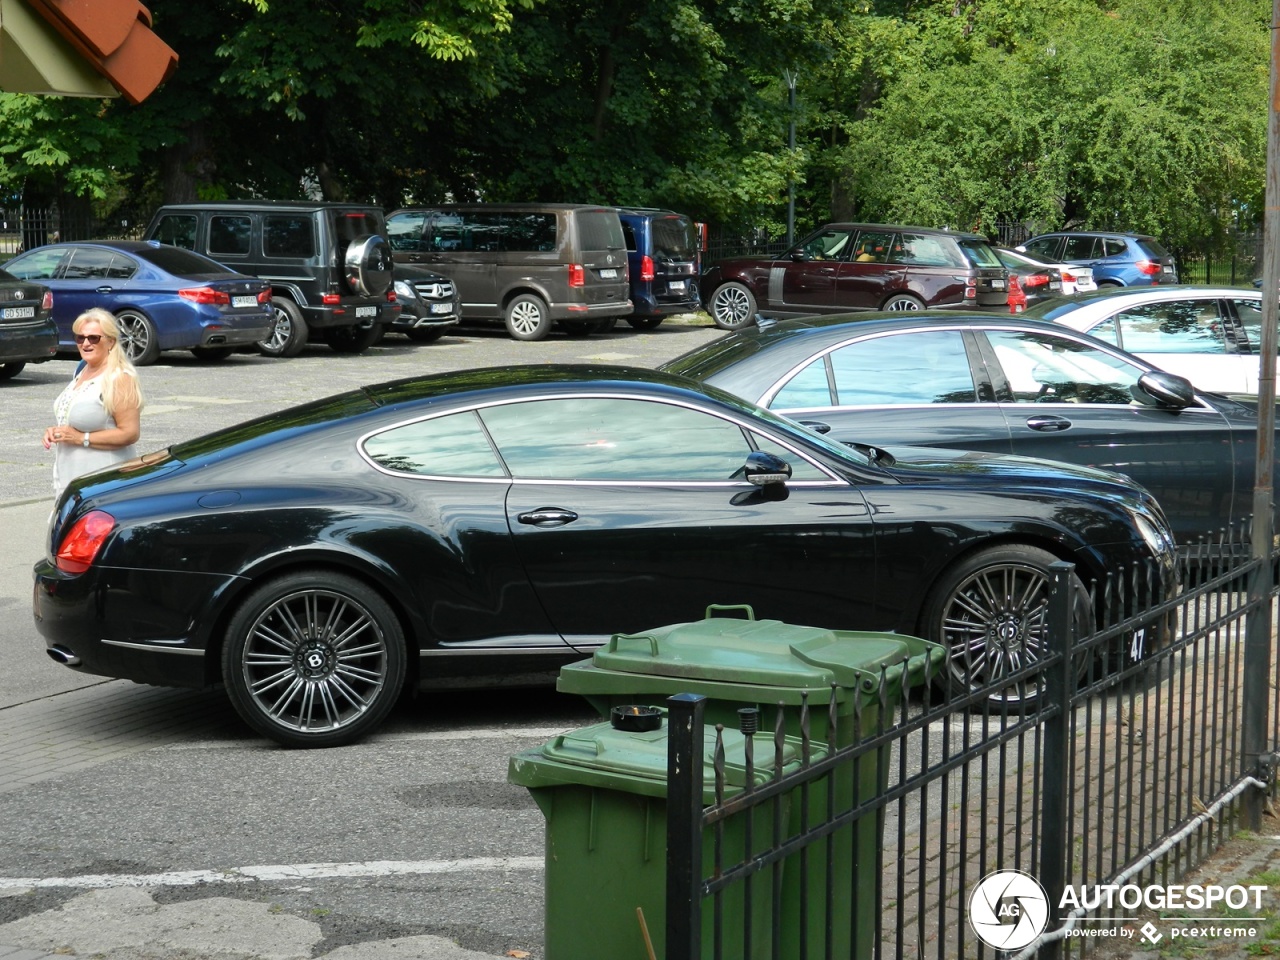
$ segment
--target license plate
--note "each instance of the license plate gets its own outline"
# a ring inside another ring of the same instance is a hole
[[[1002,279],[992,279],[991,282],[991,288],[995,290],[1001,290],[1005,289],[1005,281]]]
[[[432,303],[430,312],[433,314],[447,314],[452,312],[453,307],[452,303],[446,302],[442,303]]]
[[[1162,266],[1162,271],[1165,273],[1173,273],[1173,269],[1172,265],[1167,264]]]
[[[1050,281],[1049,285],[1050,289],[1057,290],[1061,288],[1061,281]]]
[[[379,308],[375,306],[361,306],[356,308],[355,315],[357,318],[378,316]]]
[[[600,270],[600,275],[602,279],[616,279],[617,275],[617,270],[614,268],[606,268]]]
[[[35,316],[35,307],[11,307],[0,310],[0,318],[7,319],[12,319],[31,318]]]
[[[682,280],[677,281],[669,281],[669,291],[673,293],[684,293],[686,288],[686,282]]]
[[[258,303],[257,297],[252,295],[240,295],[231,297],[231,304],[233,308],[238,308],[255,307]]]

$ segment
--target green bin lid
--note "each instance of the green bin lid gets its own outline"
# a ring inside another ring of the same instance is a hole
[[[711,616],[701,621],[666,626],[635,634],[617,634],[593,654],[592,665],[597,669],[619,673],[824,691],[833,688],[873,690],[878,686],[881,667],[899,664],[919,652],[925,641],[888,633],[834,630],[789,624],[774,620],[757,620]]]
[[[643,733],[617,730],[607,721],[554,737],[540,748],[519,753],[509,761],[508,781],[531,788],[576,785],[610,788],[627,793],[665,797],[667,792],[669,738],[665,714],[661,728]],[[727,794],[740,793],[747,783],[745,756],[746,734],[726,728],[721,735],[725,753],[724,774]],[[753,736],[753,779],[756,786],[772,778],[777,758],[772,734],[758,733]],[[703,727],[704,779],[704,802],[712,802],[715,781],[716,728],[709,725]],[[794,768],[801,756],[801,741],[788,737],[783,744],[782,759],[784,772]],[[820,759],[826,752],[813,746],[810,760]]]

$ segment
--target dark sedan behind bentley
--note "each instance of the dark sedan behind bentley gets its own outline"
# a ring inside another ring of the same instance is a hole
[[[51,517],[47,557],[35,569],[34,617],[54,659],[85,672],[168,685],[201,686],[223,681],[237,710],[260,732],[290,746],[322,746],[350,742],[380,723],[406,681],[428,686],[463,676],[546,672],[586,655],[616,632],[702,619],[709,603],[750,603],[760,617],[833,628],[900,631],[948,643],[957,680],[982,685],[1039,656],[1050,565],[1059,558],[1076,563],[1080,583],[1133,564],[1171,561],[1172,535],[1155,501],[1136,484],[1107,473],[1016,458],[919,449],[853,451],[717,390],[656,372],[598,366],[532,366],[466,371],[370,386],[228,429],[72,482]],[[1013,706],[1036,691],[996,684],[1000,703]]]
[[[1133,478],[1157,497],[1183,545],[1221,537],[1223,529],[1244,524],[1251,514],[1257,425],[1256,406],[1219,395],[1196,392],[1191,384],[1097,339],[1056,324],[1007,315],[963,316],[927,310],[913,315],[863,314],[792,320],[729,335],[671,361],[662,368],[714,386],[825,431],[831,439],[876,444],[893,442],[1017,454],[1113,470]]]
[[[0,380],[8,380],[18,375],[29,362],[42,362],[57,355],[58,339],[57,328],[52,316],[53,297],[51,291],[41,284],[21,280],[0,269]]]

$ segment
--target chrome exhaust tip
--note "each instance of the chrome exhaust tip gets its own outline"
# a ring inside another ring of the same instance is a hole
[[[69,649],[61,645],[56,644],[45,649],[50,658],[59,663],[68,666],[79,666],[81,662],[81,658]]]

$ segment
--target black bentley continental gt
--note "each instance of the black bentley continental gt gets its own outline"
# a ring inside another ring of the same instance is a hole
[[[368,386],[226,429],[75,481],[59,501],[50,522],[47,557],[35,567],[34,617],[52,658],[76,670],[154,684],[196,687],[224,684],[237,711],[259,732],[291,747],[350,743],[380,724],[405,684],[441,685],[453,678],[545,673],[588,655],[613,633],[702,619],[709,604],[750,604],[759,617],[832,628],[896,631],[946,642],[956,678],[972,687],[998,679],[1037,657],[1043,642],[1048,566],[1058,558],[1074,562],[1080,584],[1141,563],[1172,568],[1172,533],[1156,502],[1143,488],[1115,474],[1009,456],[916,448],[849,448],[719,390],[655,371],[599,366],[532,366],[464,371]],[[1036,691],[1005,685],[999,698],[1013,704]]]

